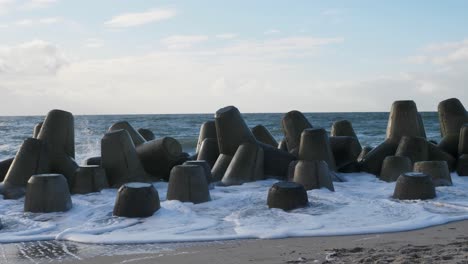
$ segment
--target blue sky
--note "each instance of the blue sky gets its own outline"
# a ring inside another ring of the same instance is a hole
[[[38,0],[0,0],[0,115],[43,114],[53,108],[65,109],[79,114],[142,113],[210,113],[225,105],[236,105],[244,112],[282,112],[294,109],[317,112],[340,111],[388,111],[393,100],[414,99],[420,110],[435,110],[439,101],[451,97],[457,97],[467,103],[468,63],[468,1],[194,1],[154,1],[126,0],[104,1]]]

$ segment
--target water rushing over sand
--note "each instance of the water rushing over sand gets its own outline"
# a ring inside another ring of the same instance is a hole
[[[437,187],[437,199],[422,201],[401,201],[392,199],[394,184],[383,182],[370,175],[362,174],[342,174],[347,182],[335,183],[336,192],[331,192],[326,189],[308,191],[310,207],[287,212],[277,209],[268,209],[266,202],[267,191],[276,180],[268,180],[249,183],[240,186],[218,187],[211,191],[212,201],[200,204],[184,203],[177,201],[165,201],[167,183],[154,183],[160,195],[162,208],[151,217],[142,219],[133,219],[113,217],[112,211],[116,195],[116,189],[109,189],[86,195],[73,195],[74,209],[64,213],[33,214],[23,212],[23,199],[1,201],[0,210],[5,227],[1,230],[0,243],[42,240],[64,240],[87,243],[119,244],[161,242],[186,242],[254,238],[277,238],[303,236],[323,236],[402,231],[425,227],[457,220],[468,219],[468,178],[453,175],[454,187]]]

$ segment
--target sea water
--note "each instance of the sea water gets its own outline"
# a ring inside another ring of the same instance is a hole
[[[117,189],[106,189],[96,193],[72,196],[73,207],[70,211],[61,213],[31,213],[23,211],[24,198],[16,200],[3,200],[0,195],[0,217],[4,227],[0,231],[0,243],[34,241],[69,241],[100,244],[121,244],[167,242],[184,242],[255,238],[277,238],[301,236],[320,236],[402,231],[430,226],[468,218],[468,178],[452,174],[453,187],[437,187],[437,198],[425,201],[400,201],[391,198],[396,183],[382,182],[373,175],[362,173],[340,174],[347,181],[334,183],[336,192],[331,192],[325,188],[308,191],[310,206],[288,212],[277,209],[269,209],[266,204],[268,189],[277,181],[270,179],[228,187],[217,187],[211,191],[212,201],[200,204],[184,203],[177,201],[166,201],[167,182],[153,182],[160,196],[161,208],[152,217],[132,219],[112,216]],[[187,115],[149,115],[75,116],[76,158],[79,163],[89,157],[100,155],[100,140],[108,128],[116,121],[127,121],[136,128],[147,128],[153,131],[157,137],[171,136],[180,141],[185,152],[194,153],[200,125],[207,120],[213,120],[213,115],[191,114]],[[334,121],[345,119],[351,121],[363,146],[375,146],[384,140],[388,113],[309,113],[305,115],[314,126],[329,129]],[[24,139],[31,136],[34,125],[45,117],[0,117],[0,159],[12,158]],[[244,114],[248,126],[264,124],[278,141],[283,137],[280,125],[282,114]],[[428,139],[439,141],[440,136],[437,113],[422,113]]]

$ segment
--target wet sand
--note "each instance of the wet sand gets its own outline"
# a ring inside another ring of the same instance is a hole
[[[117,263],[234,263],[468,263],[468,221],[461,221],[443,225],[406,232],[349,236],[292,238],[265,240],[240,240],[203,243],[159,244],[145,245],[94,245],[55,241],[11,244],[2,245],[0,253],[0,263],[94,263],[98,264]]]

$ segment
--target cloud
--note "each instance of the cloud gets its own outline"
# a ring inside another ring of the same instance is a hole
[[[56,0],[30,0],[25,2],[22,7],[26,9],[30,9],[43,8],[47,7],[59,1]]]
[[[15,0],[0,0],[0,15],[1,15],[5,14],[9,12],[13,6],[15,2]]]
[[[452,42],[432,43],[422,48],[422,53],[417,55],[411,56],[407,58],[407,62],[419,64],[426,64],[434,66],[447,66],[452,67],[454,63],[468,63],[468,39],[464,39],[464,40]]]
[[[298,56],[303,57],[315,54],[320,46],[343,43],[344,39],[340,37],[332,38],[297,37],[288,37],[286,38],[279,38],[260,41],[246,40],[238,42],[234,45],[227,46],[219,50],[216,50],[217,54],[221,52],[225,54],[238,55],[246,55],[246,54],[258,56],[267,56],[272,58],[283,57],[294,57]]]
[[[170,49],[183,49],[192,47],[195,44],[201,43],[207,40],[208,40],[208,36],[202,35],[174,35],[165,38],[161,40],[161,43],[166,46]]]
[[[216,38],[223,39],[233,39],[239,36],[237,35],[239,34],[231,33],[224,33],[216,35]]]
[[[329,8],[327,9],[326,9],[321,12],[321,16],[322,16],[329,22],[334,24],[338,24],[344,21],[343,20],[344,16],[346,13],[344,9],[336,8]]]
[[[44,17],[46,18],[34,19],[25,19],[17,21],[14,24],[17,26],[21,26],[26,27],[40,25],[49,25],[56,24],[62,21],[63,21],[63,19],[59,17]]]
[[[103,40],[94,38],[91,38],[86,40],[84,46],[87,48],[100,48],[104,46],[104,44]]]
[[[67,64],[67,60],[65,56],[56,45],[40,40],[35,40],[33,41],[24,43],[14,46],[0,46],[0,76],[4,78],[19,76],[19,78],[34,75],[32,76],[43,75],[52,75]]]
[[[468,39],[464,39],[466,40],[450,42],[434,43],[428,45],[423,48],[423,52],[431,52],[448,51],[462,47],[466,45],[468,45]]]
[[[105,25],[112,28],[125,28],[138,26],[142,25],[156,22],[169,19],[176,15],[176,11],[171,9],[155,9],[144,12],[134,13],[127,13],[115,16],[109,20],[105,22]]]
[[[265,30],[264,34],[267,35],[279,34],[281,31],[277,29],[271,29],[266,31]]]
[[[427,56],[421,55],[414,55],[416,56],[411,56],[406,58],[404,61],[411,64],[425,64],[428,60]]]
[[[46,17],[48,18],[43,18],[38,20],[39,23],[44,24],[53,24],[61,22],[63,19],[59,17]]]
[[[208,48],[201,50],[165,50],[147,54],[96,60],[67,61],[59,47],[43,41],[36,41],[12,47],[0,48],[0,90],[6,103],[0,105],[0,112],[7,114],[33,114],[44,113],[53,108],[62,108],[78,114],[145,113],[180,113],[203,112],[211,113],[226,105],[237,105],[242,112],[285,112],[292,109],[311,112],[344,111],[388,111],[393,100],[414,99],[421,111],[435,111],[438,102],[449,97],[458,97],[463,103],[468,102],[466,87],[468,80],[468,59],[454,61],[446,60],[443,65],[434,63],[434,57],[448,58],[464,48],[460,46],[433,55],[425,54],[431,67],[424,67],[418,71],[403,71],[397,74],[377,76],[350,80],[342,79],[338,71],[333,79],[327,79],[319,74],[314,74],[314,67],[319,67],[312,58],[307,65],[298,64],[291,60],[283,59],[307,53],[318,57],[317,48],[342,43],[342,38],[281,38],[265,41],[245,40],[233,43],[228,42],[224,47],[216,49]],[[171,38],[175,42],[192,38]],[[281,60],[272,54],[281,54]]]

